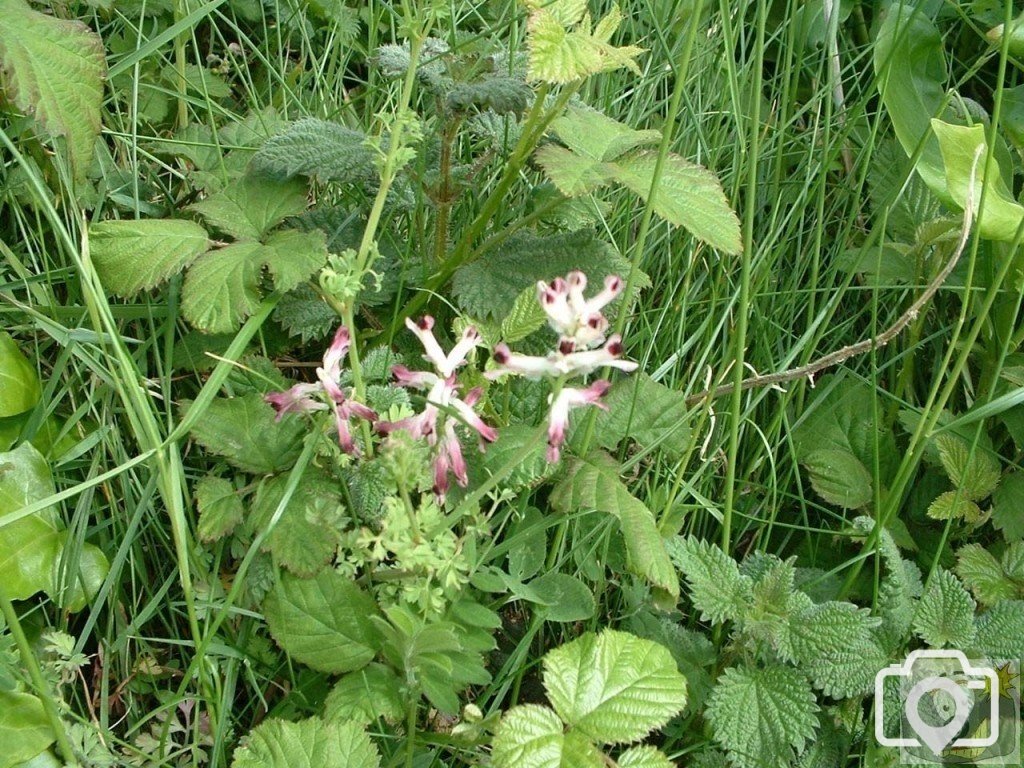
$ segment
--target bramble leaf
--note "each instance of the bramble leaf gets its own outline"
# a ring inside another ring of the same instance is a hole
[[[564,732],[562,722],[556,714],[546,707],[530,704],[513,707],[503,715],[494,737],[492,759],[496,768],[604,768],[605,764],[603,756],[590,742],[574,734]]]
[[[318,671],[339,674],[360,669],[371,661],[380,647],[380,636],[370,618],[378,614],[375,602],[347,576],[328,568],[312,579],[303,579],[285,573],[264,601],[263,609],[271,633],[275,640],[290,656]]]
[[[674,768],[675,764],[670,761],[664,753],[652,746],[646,745],[628,749],[619,756],[615,762],[621,768]]]
[[[189,208],[200,214],[211,227],[240,240],[258,240],[288,217],[302,213],[308,205],[305,182],[294,180],[282,182],[250,175],[246,175],[202,201],[194,204]]]
[[[543,660],[545,688],[553,708],[571,728],[599,743],[627,743],[641,739],[651,731],[662,726],[686,705],[686,683],[668,650],[654,642],[636,637],[624,632],[607,629],[598,634],[588,633],[547,653]]]
[[[974,622],[975,602],[961,583],[951,572],[939,568],[926,588],[919,602],[913,625],[915,633],[932,647],[941,648],[947,645],[962,649],[969,647],[975,632]]]
[[[141,220],[109,220],[92,225],[89,229],[90,256],[104,285],[115,294],[126,297],[156,287],[188,266],[210,247],[209,236],[204,228],[194,222],[176,219],[145,219]]]
[[[268,474],[289,468],[297,458],[305,428],[300,419],[274,421],[274,411],[257,392],[242,397],[213,399],[191,430],[192,437],[210,452],[221,456],[238,469],[256,474]]]
[[[934,438],[941,462],[950,480],[954,486],[962,491],[962,495],[972,501],[979,501],[990,495],[999,483],[1000,469],[998,461],[980,444],[972,447],[970,443],[958,435],[950,433],[943,433]]]
[[[206,476],[199,481],[195,490],[196,501],[200,516],[198,526],[199,539],[207,543],[216,541],[231,533],[242,520],[244,514],[242,502],[239,493],[229,480],[220,477]]]
[[[0,0],[0,58],[7,95],[17,108],[34,117],[41,127],[51,135],[64,137],[72,170],[76,179],[84,179],[92,160],[94,144],[100,132],[106,68],[103,43],[98,35],[81,22],[61,19],[32,10],[24,0]]]
[[[233,754],[232,768],[378,768],[380,764],[379,753],[361,727],[354,723],[328,721],[316,717],[294,722],[273,718],[265,721],[248,733]]]
[[[343,520],[341,504],[337,484],[318,473],[309,470],[297,487],[264,541],[262,549],[273,555],[275,563],[300,576],[311,576],[322,570],[335,554]],[[286,473],[267,480],[260,488],[253,503],[251,522],[256,531],[266,530],[271,524],[278,506],[283,499],[289,479]]]
[[[753,580],[748,576],[741,574],[738,564],[716,545],[692,537],[674,539],[669,551],[673,562],[689,583],[691,600],[704,619],[716,623],[739,620],[744,616],[753,598]]]
[[[808,740],[813,739],[818,726],[817,707],[809,682],[799,670],[777,665],[762,668],[731,667],[721,675],[711,695],[705,715],[713,727],[716,740],[726,749],[731,763],[739,768],[787,768],[794,756],[802,753]]]
[[[329,721],[349,721],[365,724],[381,718],[391,722],[399,721],[405,716],[405,702],[401,680],[391,668],[379,663],[371,663],[361,669],[348,673],[338,680],[327,697],[324,707],[324,718]]]
[[[956,573],[980,603],[988,605],[993,605],[1003,600],[1020,597],[1024,584],[1017,584],[1010,575],[1004,572],[1003,565],[991,554],[979,544],[968,544],[960,549],[957,553]]]
[[[925,512],[930,517],[938,520],[961,519],[971,522],[977,522],[983,514],[979,506],[968,498],[966,493],[961,490],[944,492],[934,499]]]

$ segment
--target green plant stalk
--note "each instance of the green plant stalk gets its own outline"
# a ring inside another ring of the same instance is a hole
[[[187,28],[174,37],[175,69],[176,79],[177,125],[179,129],[184,129],[188,123],[187,86],[186,71],[186,52]],[[174,0],[173,7],[174,23],[180,23],[184,17],[188,15],[187,0]]]
[[[434,265],[443,264],[448,242],[450,216],[453,203],[451,185],[452,154],[454,145],[462,120],[460,116],[452,116],[446,125],[441,140],[440,167],[440,182],[437,193],[438,197],[437,203],[438,207],[435,229],[434,254]]]
[[[53,730],[57,743],[66,763],[73,767],[78,765],[68,734],[43,676],[37,659],[22,627],[18,616],[0,581],[0,611],[3,615],[18,648],[21,660],[28,671],[30,678]]]

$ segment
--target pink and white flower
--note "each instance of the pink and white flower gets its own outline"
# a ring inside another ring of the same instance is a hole
[[[583,389],[565,387],[552,400],[549,415],[548,440],[547,458],[548,462],[553,463],[559,460],[561,447],[564,442],[570,411],[574,408],[591,405],[607,410],[607,406],[600,400],[610,387],[610,382],[603,380],[598,380]]]
[[[548,317],[549,324],[560,337],[560,347],[570,352],[578,348],[588,349],[604,342],[608,322],[602,313],[603,309],[620,294],[624,284],[620,277],[611,275],[605,278],[603,289],[589,300],[584,297],[584,291],[587,285],[586,275],[580,271],[573,271],[564,278],[557,278],[549,283],[537,282],[538,301]]]
[[[377,418],[376,413],[366,405],[355,400],[341,388],[340,382],[342,371],[341,364],[351,345],[351,333],[345,325],[337,329],[331,344],[323,355],[321,366],[316,369],[318,383],[300,383],[283,392],[276,392],[265,395],[264,400],[276,410],[276,421],[289,413],[301,413],[332,409],[340,448],[348,453],[355,455],[359,452],[350,430],[350,422],[353,417],[373,421]],[[326,403],[316,395],[322,394],[326,396]]]
[[[396,382],[400,386],[427,391],[426,404],[419,414],[394,422],[377,422],[377,432],[388,434],[397,430],[407,431],[414,439],[425,439],[434,451],[434,492],[442,504],[449,485],[449,475],[453,473],[459,486],[464,488],[468,482],[467,468],[455,428],[460,421],[479,435],[481,451],[486,443],[496,440],[498,431],[485,423],[474,408],[482,393],[481,388],[474,388],[463,397],[459,396],[455,371],[465,363],[469,354],[481,342],[476,328],[468,327],[450,353],[445,354],[433,334],[434,318],[427,316],[416,322],[407,319],[406,325],[419,339],[425,350],[424,358],[434,366],[435,371],[413,371],[404,366],[396,365],[391,369]]]

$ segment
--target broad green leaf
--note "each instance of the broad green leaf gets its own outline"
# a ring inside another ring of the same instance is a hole
[[[324,720],[315,717],[295,722],[290,722],[275,718],[266,720],[247,734],[234,752],[232,768],[378,768],[380,764],[379,753],[359,724]]]
[[[214,542],[231,533],[244,517],[244,512],[240,494],[229,480],[220,477],[206,476],[199,481],[195,489],[196,502],[199,512],[198,535],[203,542]]]
[[[828,602],[810,608],[791,623],[791,632],[794,661],[808,676],[814,685],[826,695],[835,698],[847,698],[868,693],[872,690],[876,674],[889,663],[888,656],[874,638],[873,631],[881,622],[867,611],[845,602]]]
[[[612,179],[609,164],[576,153],[554,144],[547,144],[538,149],[534,158],[543,169],[546,175],[559,191],[564,195],[571,198],[587,194],[610,183]]]
[[[234,331],[242,321],[256,310],[261,297],[260,282],[264,268],[269,269],[276,289],[283,291],[291,290],[326,262],[326,248],[324,235],[317,231],[304,232],[286,230],[272,234],[264,245],[255,241],[243,241],[209,252],[195,262],[188,271],[183,288],[182,309],[186,318],[196,327],[210,333]]]
[[[938,520],[961,519],[971,522],[977,522],[983,514],[979,506],[968,498],[966,492],[957,490],[945,492],[939,495],[929,506],[926,511],[928,516]]]
[[[503,486],[514,490],[534,486],[552,475],[555,469],[546,459],[546,447],[543,440],[537,440],[537,429],[531,426],[520,424],[514,424],[499,430],[498,440],[489,447],[481,459],[484,470],[489,473],[501,473],[504,477]],[[516,457],[522,457],[519,462],[515,464]],[[527,450],[532,445],[534,450]]]
[[[605,454],[593,454],[588,460],[574,459],[568,464],[563,480],[552,490],[551,503],[557,509],[564,512],[595,510],[609,514],[617,519],[625,542],[630,570],[646,579],[652,586],[662,591],[673,604],[679,597],[679,583],[663,539],[657,527],[653,514],[642,502],[630,493],[619,477],[617,463]]]
[[[556,572],[549,572],[531,581],[528,586],[543,604],[540,613],[545,620],[556,622],[573,622],[586,620],[594,615],[596,607],[593,595],[588,587],[576,577]]]
[[[670,761],[664,753],[652,746],[641,746],[628,749],[617,758],[616,763],[620,768],[675,768],[675,764]]]
[[[40,591],[51,589],[55,562],[61,547],[60,529],[56,511],[52,508],[47,508],[0,528],[0,571],[3,575],[5,592],[10,599],[25,599]],[[27,505],[48,497],[56,493],[48,464],[44,458],[30,443],[24,443],[13,451],[0,454],[0,516],[13,513]]]
[[[35,368],[21,351],[12,337],[7,332],[0,332],[0,393],[0,419],[19,415],[34,408],[41,396],[41,387]]]
[[[596,425],[596,436],[602,446],[609,449],[616,447],[622,440],[628,438],[633,440],[645,449],[660,449],[670,458],[680,458],[689,447],[691,436],[689,427],[684,420],[686,409],[685,397],[682,393],[656,382],[645,374],[639,373],[616,382],[605,396],[604,401],[608,409],[598,415]]]
[[[191,433],[194,439],[210,452],[221,456],[238,469],[257,474],[268,474],[289,469],[298,457],[302,436],[307,430],[301,419],[284,419],[276,423],[273,410],[259,394],[253,393],[241,397],[213,399],[192,428]]]
[[[380,646],[380,638],[370,618],[378,613],[374,601],[347,576],[328,568],[312,579],[302,579],[285,573],[266,599],[263,608],[271,633],[279,645],[295,659],[318,671],[339,674],[356,670],[370,663]]]
[[[1024,659],[1024,600],[1008,600],[999,603],[977,617],[977,629],[972,648],[994,660],[1017,660]]]
[[[818,727],[817,706],[810,684],[802,673],[795,669],[777,664],[761,668],[733,667],[725,670],[712,692],[705,716],[713,727],[715,739],[727,750],[732,763],[740,768],[788,768],[793,757],[802,753],[807,742],[813,738]]]
[[[741,567],[741,573],[754,579],[751,604],[740,620],[744,634],[773,649],[783,658],[790,659],[795,657],[790,625],[814,605],[810,597],[794,587],[796,571],[792,561],[783,561],[773,556],[763,554],[759,557],[746,559]],[[750,566],[756,566],[759,573]]]
[[[68,531],[61,531],[59,535],[59,549],[54,559],[51,586],[48,590],[58,604],[66,610],[72,612],[82,611],[97,594],[108,574],[110,567],[109,562],[104,552],[94,545],[85,542],[78,551],[74,563],[63,563],[64,558],[70,554],[67,545]],[[65,571],[73,565],[74,569]]]
[[[932,647],[941,648],[948,645],[955,648],[966,649],[974,638],[974,613],[976,604],[962,584],[952,573],[940,568],[936,572],[922,595],[915,615],[913,628],[916,634]]]
[[[686,683],[668,650],[656,643],[623,632],[607,629],[598,634],[589,633],[546,654],[543,660],[543,681],[551,704],[560,717],[574,730],[597,742],[605,744],[633,742],[662,726],[683,709],[687,698]]]
[[[495,734],[491,758],[495,768],[605,768],[606,764],[600,752],[588,741],[571,733],[565,733],[562,722],[556,714],[546,707],[532,704],[513,707],[504,714]]]
[[[263,543],[263,549],[273,555],[275,563],[300,576],[311,576],[322,570],[336,553],[341,528],[344,522],[338,484],[316,472],[308,471],[292,495],[281,516]],[[256,531],[264,531],[269,525],[290,481],[286,473],[267,480],[260,488],[252,506],[252,525]]]
[[[982,200],[982,187],[987,188],[984,198],[984,208],[978,217],[977,226],[983,237],[1001,241],[1012,241],[1024,217],[1024,206],[1016,202],[998,167],[999,160],[998,156],[992,158],[993,171],[991,175],[986,174],[985,159],[988,153],[984,125],[965,126],[953,125],[934,118],[930,124],[937,137],[944,165],[947,193],[954,203],[962,209],[966,206],[967,198],[971,196],[976,215]],[[972,194],[970,184],[975,155],[980,148],[981,152],[974,175],[975,185]]]
[[[537,291],[533,285],[524,289],[516,299],[510,311],[501,321],[500,338],[507,343],[513,343],[523,340],[544,326],[547,316],[537,298]]]
[[[802,459],[813,488],[825,501],[847,509],[857,509],[867,506],[873,500],[872,479],[871,474],[861,461],[849,451],[838,449],[827,449],[823,448],[807,452]]]
[[[0,690],[0,745],[4,745],[0,753],[0,768],[8,768],[33,759],[56,741],[52,728],[44,710],[42,703],[36,696],[21,692]]]
[[[282,181],[250,175],[246,175],[208,198],[189,207],[201,215],[210,226],[240,240],[258,240],[287,217],[301,213],[308,205],[306,184],[299,180]]]
[[[375,159],[374,151],[365,144],[367,135],[336,123],[314,118],[307,118],[290,124],[283,132],[268,139],[255,154],[252,161],[253,168],[265,174],[286,178],[298,175],[315,176],[323,180],[354,183],[368,181],[376,177]]]
[[[144,220],[113,220],[96,223],[89,228],[90,256],[104,285],[116,295],[127,296],[156,287],[186,267],[210,247],[207,231],[194,222],[174,219],[148,219]]]
[[[698,239],[727,254],[738,254],[742,252],[742,245],[739,220],[729,204],[719,181],[713,173],[674,154],[670,154],[666,157],[652,205],[655,212],[671,223],[684,228]],[[647,202],[655,169],[657,154],[653,152],[641,152],[616,161],[614,174],[616,179]]]
[[[613,161],[629,151],[641,146],[657,143],[661,138],[661,132],[656,130],[636,130],[603,114],[597,110],[581,105],[573,105],[568,108],[565,113],[553,122],[550,130],[575,154],[584,158],[599,162]]]
[[[679,537],[673,541],[669,551],[673,562],[686,579],[690,588],[689,595],[695,608],[700,611],[703,618],[714,623],[739,620],[745,615],[753,598],[753,583],[750,577],[740,573],[738,564],[716,545],[690,537],[685,538]]]
[[[993,526],[1002,532],[1007,541],[1017,541],[1024,540],[1024,473],[1018,470],[1014,470],[1003,477],[993,495],[991,512]]]
[[[330,722],[349,721],[361,724],[369,723],[380,718],[390,722],[401,721],[406,712],[403,682],[391,668],[379,663],[373,663],[341,677],[328,694],[324,707],[324,718]]]
[[[968,544],[957,551],[956,573],[980,603],[991,606],[1003,600],[1016,598],[1021,596],[1022,585],[1016,584],[1004,571],[1002,564],[991,554],[979,544]]]
[[[72,170],[76,179],[84,179],[93,157],[93,148],[101,129],[101,109],[104,97],[104,77],[106,70],[103,41],[82,22],[65,20],[32,10],[24,0],[0,0],[0,67],[3,71],[6,96],[18,109],[32,116],[51,135],[64,137]]]

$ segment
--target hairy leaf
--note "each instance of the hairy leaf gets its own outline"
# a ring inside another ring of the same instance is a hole
[[[495,768],[604,768],[605,764],[603,756],[590,742],[572,733],[565,733],[559,717],[547,707],[528,704],[515,707],[504,714],[494,737],[492,759]]]
[[[674,764],[670,761],[664,753],[652,746],[641,746],[628,749],[619,756],[616,761],[619,768],[674,768]]]
[[[1000,470],[998,461],[980,444],[973,446],[966,440],[955,434],[946,433],[936,436],[934,441],[944,468],[951,482],[971,501],[980,501],[991,494],[999,482]]]
[[[993,605],[1005,599],[1012,599],[1020,596],[1021,589],[1004,570],[999,561],[979,544],[968,544],[957,551],[956,573],[981,604]]]
[[[705,620],[715,623],[740,620],[746,612],[753,598],[753,583],[750,577],[740,573],[738,564],[716,545],[691,537],[675,539],[669,551],[673,562],[687,580],[690,588],[690,598]]]
[[[810,608],[791,623],[791,631],[794,660],[810,678],[814,686],[833,698],[845,698],[866,694],[872,690],[876,673],[888,664],[888,656],[873,636],[873,630],[881,623],[867,611],[845,602],[828,602]]]
[[[340,497],[336,483],[318,473],[307,472],[290,498],[279,519],[273,525],[263,544],[263,550],[273,554],[275,563],[300,576],[311,576],[322,570],[335,554],[343,521]],[[256,531],[266,530],[272,523],[276,510],[283,499],[289,480],[287,474],[281,474],[265,482],[260,488],[252,508],[252,524]]]
[[[380,637],[370,618],[378,613],[374,601],[347,576],[328,568],[310,580],[284,574],[265,600],[263,608],[271,633],[278,644],[294,658],[318,671],[339,674],[360,669],[372,660],[380,646]]]
[[[204,228],[193,222],[175,219],[147,219],[143,220],[113,220],[96,223],[89,228],[90,255],[104,285],[115,294],[127,296],[156,287],[188,266],[210,247],[209,236]]]
[[[999,603],[986,612],[978,616],[977,629],[972,648],[994,660],[1017,660],[1024,659],[1024,600],[1009,600]]]
[[[198,527],[199,538],[205,542],[214,542],[231,533],[242,520],[244,514],[242,502],[239,493],[229,480],[220,477],[206,476],[199,481],[196,488],[196,501],[200,516]]]
[[[316,717],[294,722],[273,718],[265,721],[251,731],[236,749],[233,757],[232,768],[378,768],[380,761],[379,752],[358,724],[324,720]]]
[[[314,118],[306,118],[290,124],[285,131],[267,140],[253,157],[252,164],[255,169],[267,174],[286,178],[297,175],[314,176],[329,181],[358,183],[375,177],[374,153],[365,143],[366,135],[338,124]]]
[[[952,573],[940,568],[925,589],[918,606],[914,621],[914,632],[932,647],[941,648],[947,645],[962,649],[969,647],[975,633],[974,620],[975,602],[961,583]]]
[[[992,523],[995,528],[1001,531],[1006,539],[1010,541],[1017,541],[1024,540],[1024,472],[1012,471],[1003,477],[993,495],[992,500]]]
[[[639,373],[615,383],[603,399],[608,409],[597,416],[596,436],[602,446],[611,450],[627,437],[646,449],[660,449],[670,458],[679,458],[686,452],[691,440],[690,430],[684,419],[686,411],[685,395],[655,381],[645,374]]]
[[[962,519],[971,522],[977,522],[983,514],[979,506],[968,498],[966,493],[961,490],[945,492],[936,497],[928,507],[926,512],[929,517],[939,520]]]
[[[802,752],[808,740],[813,739],[818,726],[816,699],[807,680],[798,670],[777,665],[761,668],[731,667],[721,675],[711,696],[705,715],[713,727],[716,740],[726,749],[730,762],[740,768],[787,768],[794,756]]]
[[[544,684],[553,707],[565,722],[575,730],[600,743],[627,743],[641,739],[651,731],[662,726],[683,709],[686,701],[686,682],[667,649],[653,642],[607,628],[599,634],[589,633],[547,653],[544,659]]]
[[[101,110],[104,96],[103,81],[106,70],[103,42],[98,35],[81,22],[65,20],[32,10],[24,0],[0,0],[0,63],[4,76],[2,84],[7,95],[17,108],[34,117],[43,129],[52,135],[65,137],[71,167],[77,179],[84,179],[92,160],[94,144],[101,130]]]
[[[336,683],[327,697],[324,707],[324,718],[329,721],[350,721],[363,724],[382,718],[390,722],[398,722],[404,717],[406,709],[402,681],[392,669],[379,663],[372,663],[363,668],[345,675]]]
[[[922,591],[921,574],[916,564],[903,558],[891,534],[883,529],[878,540],[878,550],[885,564],[885,569],[880,587],[878,604],[883,623],[881,635],[887,650],[893,650],[903,645],[910,632],[917,608],[917,601]],[[869,517],[859,517],[854,522],[855,527],[866,534],[871,532],[876,523]]]
[[[460,112],[468,111],[472,108],[483,110],[490,110],[498,114],[521,113],[526,109],[533,94],[529,86],[521,80],[505,76],[492,76],[478,81],[455,84],[447,94],[447,105],[450,110]]]
[[[289,468],[297,458],[305,428],[300,419],[286,419],[275,423],[273,410],[259,394],[253,393],[242,397],[228,398],[214,398],[192,428],[191,434],[202,446],[212,453],[222,456],[238,469],[257,474],[267,474]]]
[[[308,205],[305,182],[298,180],[291,180],[283,182],[251,175],[246,175],[204,200],[189,207],[202,216],[210,226],[237,239],[259,240],[270,230],[286,218],[303,212]]]

